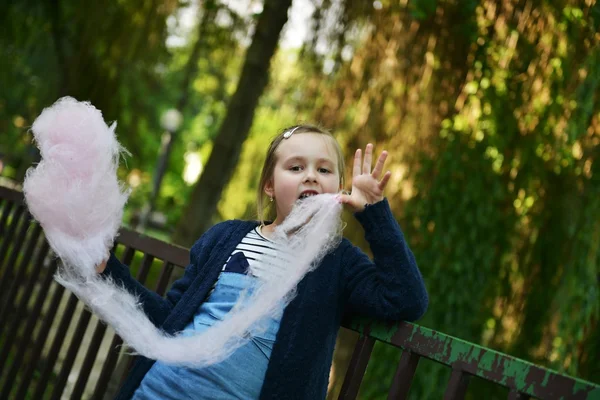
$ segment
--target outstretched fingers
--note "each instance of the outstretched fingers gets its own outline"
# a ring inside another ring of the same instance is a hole
[[[361,149],[357,149],[355,153],[354,161],[353,166],[353,177],[359,176],[361,173],[361,169],[362,153]]]
[[[379,180],[378,186],[381,191],[383,191],[387,185],[389,180],[391,176],[391,171],[387,171],[384,175],[380,182]]]
[[[387,151],[383,151],[379,157],[372,173],[372,176],[376,179],[378,179],[382,172],[388,154]]]
[[[363,174],[371,174],[372,158],[373,146],[370,142],[366,147],[363,165]]]
[[[362,157],[362,149],[357,149],[355,153],[353,165],[353,178],[363,174],[370,174],[375,180],[379,179],[383,171],[386,160],[388,156],[388,152],[384,150],[378,158],[374,168],[371,173],[371,168],[373,152],[373,146],[370,142],[365,149],[364,160]],[[376,184],[381,191],[385,188],[391,176],[391,172],[387,171]]]

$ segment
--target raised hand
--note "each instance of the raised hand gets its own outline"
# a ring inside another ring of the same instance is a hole
[[[366,147],[363,161],[362,157],[362,153],[361,149],[356,149],[353,166],[352,189],[351,194],[341,194],[339,197],[341,203],[346,204],[355,212],[359,212],[364,210],[366,204],[373,204],[382,200],[384,190],[391,176],[391,172],[387,171],[379,181],[388,152],[383,150],[376,163],[375,167],[371,172],[373,151],[373,145],[369,143]]]

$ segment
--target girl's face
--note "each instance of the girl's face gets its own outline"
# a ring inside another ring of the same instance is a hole
[[[337,156],[331,138],[322,134],[310,133],[294,134],[289,138],[282,141],[275,153],[277,158],[272,177],[265,187],[265,193],[274,199],[277,213],[276,224],[281,223],[291,211],[296,201],[306,196],[325,193],[337,193],[340,188],[340,172],[337,167],[338,163]]]

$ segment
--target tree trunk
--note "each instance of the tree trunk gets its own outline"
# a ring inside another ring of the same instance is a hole
[[[287,14],[292,0],[266,0],[261,14],[258,19],[252,42],[248,49],[237,88],[229,103],[226,115],[216,137],[211,155],[202,175],[194,187],[186,208],[176,228],[172,241],[181,245],[189,246],[214,223],[217,205],[224,187],[230,180],[239,159],[243,143],[247,137],[254,117],[254,111],[268,82],[270,61],[276,49],[280,33],[287,19]]]
[[[183,114],[188,103],[189,99],[191,82],[196,76],[198,72],[198,64],[201,54],[201,52],[206,43],[206,34],[208,30],[208,25],[213,24],[216,14],[219,9],[213,0],[204,2],[204,11],[198,26],[198,36],[195,43],[185,68],[184,77],[182,82],[180,95],[175,108]]]

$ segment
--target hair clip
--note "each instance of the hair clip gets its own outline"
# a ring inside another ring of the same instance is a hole
[[[297,126],[287,131],[283,134],[283,138],[287,139],[301,126]]]

